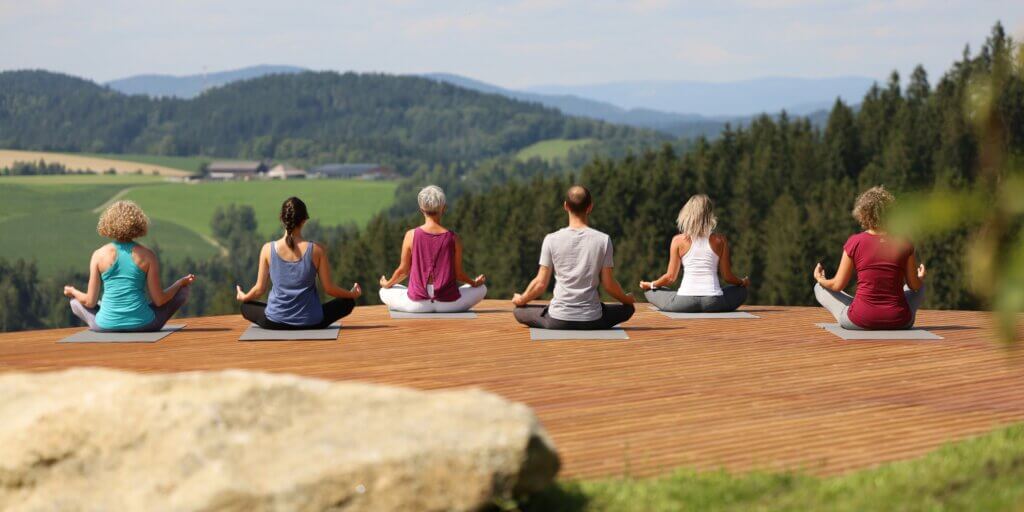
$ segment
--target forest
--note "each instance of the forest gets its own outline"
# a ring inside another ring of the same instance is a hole
[[[487,273],[490,298],[509,298],[535,274],[542,237],[565,223],[561,202],[568,184],[585,183],[595,195],[594,227],[610,234],[615,244],[617,278],[637,294],[637,281],[663,273],[677,211],[691,194],[708,193],[716,203],[720,231],[730,239],[735,273],[752,277],[751,303],[806,306],[813,303],[811,271],[817,261],[834,270],[845,239],[859,228],[849,213],[858,191],[881,183],[901,198],[920,192],[967,189],[979,181],[986,147],[994,145],[1010,162],[1020,162],[1024,152],[1024,50],[996,25],[984,46],[975,53],[967,49],[951,69],[932,84],[922,67],[914,69],[905,84],[897,73],[870,90],[855,108],[837,100],[823,129],[815,128],[807,119],[763,116],[742,129],[729,129],[713,141],[700,139],[683,149],[669,145],[616,158],[597,158],[570,172],[542,168],[538,162],[494,161],[486,169],[438,167],[398,192],[400,202],[410,203],[417,187],[440,177],[466,182],[444,221],[464,239],[467,273]],[[257,226],[251,209],[226,205],[213,219],[213,231],[232,256],[164,268],[167,279],[188,271],[200,276],[185,313],[192,315],[236,312],[233,285],[250,286],[255,278],[257,250],[275,226]],[[364,228],[321,228],[314,220],[305,235],[327,246],[336,280],[346,284],[358,280],[367,290],[361,301],[376,304],[376,278],[394,268],[404,232],[421,221],[408,207],[397,206],[394,211],[378,215]],[[41,281],[27,262],[0,262],[0,329],[13,330],[70,324],[71,320],[59,286],[69,279],[84,284],[84,275],[65,275]],[[915,240],[918,256],[929,268],[926,308],[976,309],[990,306],[969,290],[963,261],[976,224],[968,223]],[[999,70],[1011,70],[997,88],[986,89],[992,112],[984,124],[997,127],[997,137],[983,137],[969,107],[977,81]],[[1020,216],[1011,230],[1019,233]]]
[[[406,174],[436,165],[471,164],[487,158],[510,154],[539,141],[555,138],[627,141],[633,147],[660,143],[666,136],[630,127],[565,116],[555,109],[464,89],[425,78],[379,74],[316,72],[271,75],[214,88],[191,100],[122,94],[80,78],[43,71],[0,72],[0,148],[95,153],[116,153],[286,160],[298,165],[370,161],[387,164]]]

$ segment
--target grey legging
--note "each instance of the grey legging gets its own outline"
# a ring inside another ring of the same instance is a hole
[[[722,288],[723,294],[719,296],[680,296],[675,290],[665,289],[653,289],[645,292],[646,300],[663,311],[684,313],[721,312],[730,312],[735,310],[744,303],[748,295],[747,287],[739,286],[726,286]]]
[[[151,306],[155,315],[154,320],[145,326],[131,330],[135,332],[153,332],[161,330],[166,323],[188,299],[189,293],[189,286],[182,286],[176,293],[173,298],[163,305],[158,307]],[[100,332],[118,332],[116,331],[109,331],[98,326],[96,322],[96,317],[101,305],[93,308],[86,308],[78,299],[71,299],[70,306],[73,314],[87,324],[90,330]]]
[[[848,316],[848,310],[853,301],[853,297],[843,292],[835,292],[824,288],[819,284],[815,284],[814,291],[817,301],[833,315],[842,328],[853,330],[866,330],[851,321]],[[924,285],[915,292],[905,285],[904,294],[911,312],[911,319],[908,325],[902,328],[907,329],[913,327],[916,318],[916,314],[923,300],[924,294]]]
[[[567,321],[553,318],[548,315],[548,305],[530,305],[514,308],[514,317],[520,323],[535,328],[558,330],[600,330],[611,329],[617,325],[630,319],[636,310],[632,304],[601,304],[602,316],[598,319],[591,321]]]

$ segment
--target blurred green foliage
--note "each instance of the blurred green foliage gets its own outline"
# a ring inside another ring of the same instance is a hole
[[[971,290],[998,313],[1000,332],[1006,342],[1016,341],[1019,315],[1024,309],[1024,177],[1024,156],[1019,149],[1024,139],[1024,50],[1023,46],[1006,35],[1001,25],[996,25],[979,58],[970,61],[972,68],[963,99],[964,118],[969,121],[977,142],[975,179],[968,185],[957,187],[941,185],[926,193],[921,193],[904,199],[889,219],[892,230],[917,238],[927,238],[965,227],[969,229],[969,241],[964,252],[967,281]]]

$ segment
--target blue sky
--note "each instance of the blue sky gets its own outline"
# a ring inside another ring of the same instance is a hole
[[[884,78],[893,68],[905,73],[921,62],[933,77],[945,70],[968,42],[976,49],[997,19],[1018,37],[1024,35],[1024,0],[893,0],[889,1],[737,0],[706,1],[512,0],[507,1],[307,0],[265,2],[254,0],[0,0],[0,69],[45,68],[103,81],[141,73],[188,74],[262,64],[289,64],[321,69],[410,73],[448,71],[510,87],[544,84],[572,84],[637,80],[699,80],[722,81],[771,76],[814,77],[856,75]]]

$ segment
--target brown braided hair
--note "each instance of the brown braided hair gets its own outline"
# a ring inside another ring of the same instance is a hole
[[[284,226],[286,231],[286,235],[285,240],[288,247],[293,250],[296,249],[292,235],[293,230],[309,218],[306,205],[301,199],[293,196],[286,199],[282,205],[281,210],[280,219]]]

